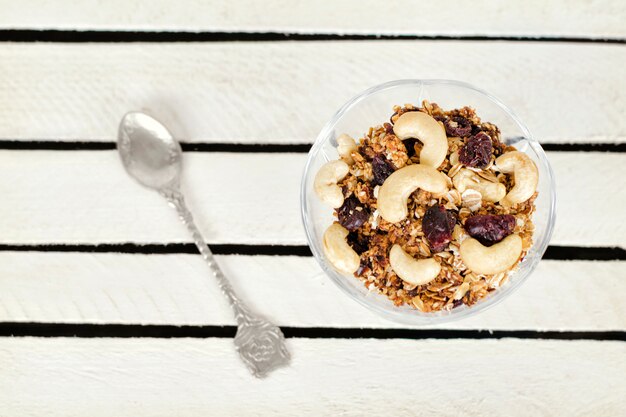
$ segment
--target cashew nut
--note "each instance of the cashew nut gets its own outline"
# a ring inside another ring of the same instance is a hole
[[[460,246],[460,256],[467,267],[473,272],[479,274],[494,274],[506,271],[514,265],[520,257],[522,250],[522,240],[520,236],[516,234],[512,234],[493,246],[489,247],[484,246],[477,240],[473,238],[468,238],[463,241]]]
[[[463,168],[453,177],[453,183],[456,189],[461,193],[468,189],[476,190],[481,194],[484,201],[492,202],[496,202],[502,199],[506,194],[506,188],[504,184],[497,182],[492,182],[484,179],[469,169]]]
[[[448,190],[448,186],[445,175],[438,171],[433,167],[421,164],[413,164],[402,168],[391,174],[384,182],[379,191],[378,196],[377,204],[381,217],[387,221],[393,223],[400,221],[407,217],[408,213],[407,204],[409,196],[418,188],[420,188],[431,193],[440,194],[444,193]]]
[[[501,172],[508,173],[513,173],[515,183],[513,187],[499,203],[504,206],[509,206],[523,202],[529,199],[534,193],[537,187],[538,181],[538,171],[535,164],[525,153],[517,151],[513,151],[505,153],[496,159],[496,166]]]
[[[332,265],[338,270],[343,273],[352,274],[359,268],[360,262],[360,257],[347,242],[348,230],[337,223],[333,223],[325,232],[323,236],[323,250],[325,255]]]
[[[447,137],[444,129],[434,118],[423,112],[412,111],[402,114],[395,122],[393,129],[396,136],[401,140],[412,138],[419,139],[424,145],[420,153],[420,164],[431,166],[436,168],[440,166],[447,156],[448,144]]]
[[[341,134],[337,139],[337,145],[338,143],[337,149],[338,153],[342,160],[344,160],[347,164],[352,165],[354,161],[350,153],[357,151],[357,144],[353,138],[346,134]]]
[[[434,258],[420,259],[415,259],[404,251],[400,245],[396,244],[391,248],[389,256],[390,265],[394,272],[404,281],[414,285],[422,285],[427,283],[436,278],[441,270],[441,266]]]
[[[323,165],[318,172],[314,181],[314,190],[320,199],[334,208],[338,208],[343,204],[344,198],[342,190],[337,184],[337,182],[344,178],[349,173],[349,167],[344,161],[338,160],[331,161]]]

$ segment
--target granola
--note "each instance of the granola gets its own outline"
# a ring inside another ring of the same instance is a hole
[[[341,157],[349,169],[335,166],[335,176],[321,186],[340,188],[343,199],[340,206],[334,205],[337,222],[346,230],[338,235],[345,247],[332,246],[351,253],[351,262],[343,262],[341,271],[350,272],[370,290],[386,295],[396,306],[408,305],[425,312],[447,310],[463,305],[471,306],[504,284],[531,247],[534,228],[531,217],[535,209],[536,181],[522,189],[521,176],[537,171],[532,161],[501,141],[499,128],[488,122],[482,122],[471,107],[445,111],[436,104],[423,101],[421,108],[409,104],[394,107],[389,123],[373,127],[353,146],[343,145],[348,151]],[[429,192],[422,188],[412,191],[406,200],[406,211],[403,219],[394,223],[384,219],[379,208],[379,193],[402,169],[420,163],[420,155],[428,142],[419,137],[400,139],[395,123],[407,112],[420,112],[429,116],[439,125],[436,133],[448,140],[444,161],[432,169],[442,174],[445,192]],[[474,247],[486,252],[499,246],[519,247],[504,270],[492,268],[493,273],[478,272],[482,267],[469,268],[469,255],[463,256],[463,243],[473,241]],[[429,259],[428,272],[419,271],[412,275],[405,271]],[[402,250],[394,249],[407,259],[390,256],[393,246],[399,246]],[[439,265],[431,277],[423,275],[433,272],[433,259]],[[505,162],[518,165],[510,169],[505,169]],[[501,164],[495,160],[507,153]]]

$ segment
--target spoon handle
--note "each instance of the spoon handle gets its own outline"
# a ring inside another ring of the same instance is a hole
[[[216,261],[212,253],[202,236],[193,219],[193,217],[186,204],[183,195],[179,190],[173,189],[160,190],[160,194],[177,210],[180,220],[186,225],[192,236],[195,244],[209,267],[213,275],[216,279],[221,290],[228,300],[235,314],[236,322],[240,325],[253,320],[254,316],[238,297],[234,291],[230,283],[223,273]]]

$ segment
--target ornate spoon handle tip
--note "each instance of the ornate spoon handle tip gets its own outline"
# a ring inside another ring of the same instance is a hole
[[[187,227],[191,234],[195,243],[217,281],[221,290],[227,298],[234,312],[238,328],[234,343],[242,359],[252,373],[257,377],[264,377],[274,369],[287,364],[291,358],[286,348],[283,334],[280,328],[252,313],[238,297],[217,263],[213,255],[193,220],[193,216],[186,206],[183,195],[178,189],[168,189],[159,191],[177,211],[180,219]]]

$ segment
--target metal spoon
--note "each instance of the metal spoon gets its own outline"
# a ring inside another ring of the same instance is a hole
[[[238,327],[234,342],[237,352],[254,376],[263,377],[276,368],[287,364],[291,358],[286,348],[283,334],[279,328],[250,311],[238,297],[216,262],[210,250],[193,221],[192,215],[186,206],[180,187],[181,161],[182,151],[179,143],[162,124],[148,115],[138,112],[132,112],[125,115],[120,124],[117,147],[126,171],[141,184],[158,192],[177,210],[180,219],[191,233],[195,243],[233,309]]]

